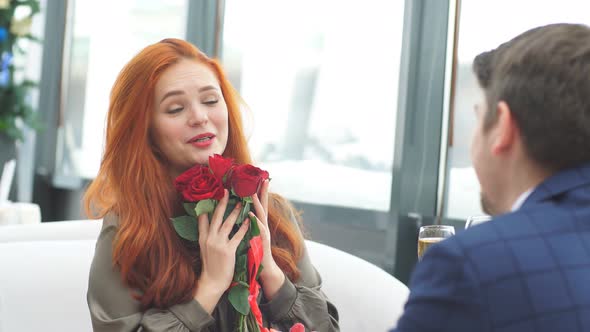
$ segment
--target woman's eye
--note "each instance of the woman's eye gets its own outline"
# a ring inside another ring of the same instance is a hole
[[[207,100],[203,102],[203,104],[208,105],[213,105],[217,103],[218,103],[218,99],[213,99],[215,100]]]
[[[166,112],[169,114],[174,114],[180,112],[184,109],[183,107],[179,107],[177,108],[171,109]]]

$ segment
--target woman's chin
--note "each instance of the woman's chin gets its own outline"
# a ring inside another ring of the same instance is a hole
[[[209,155],[201,155],[196,158],[193,159],[193,163],[192,163],[191,167],[198,164],[203,165],[208,165]]]

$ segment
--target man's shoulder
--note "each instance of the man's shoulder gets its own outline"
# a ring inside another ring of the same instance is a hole
[[[457,259],[474,268],[477,273],[484,281],[498,278],[505,274],[516,273],[518,269],[527,266],[542,265],[547,268],[548,260],[544,258],[537,261],[536,257],[558,256],[568,251],[578,242],[590,241],[590,236],[584,236],[584,232],[588,232],[588,226],[590,222],[590,208],[572,211],[558,206],[548,206],[541,209],[524,209],[497,217],[490,221],[460,232],[453,237],[440,243],[440,252],[453,255]],[[582,248],[590,243],[582,243]]]
[[[418,281],[429,294],[452,281],[454,289],[472,290],[482,302],[489,304],[491,319],[499,325],[526,319],[537,308],[570,313],[577,310],[575,303],[586,300],[589,293],[585,287],[590,264],[590,218],[590,207],[568,205],[553,201],[546,204],[541,208],[537,206],[497,217],[490,221],[461,232],[431,248],[424,260],[427,264],[421,267]],[[445,279],[436,284],[429,283],[428,275],[443,276]],[[568,287],[577,291],[568,294]]]
[[[586,219],[590,222],[590,209],[581,210],[573,210],[549,204],[547,206],[525,209],[520,210],[496,217],[490,221],[473,227],[467,230],[460,232],[454,237],[461,248],[466,249],[485,246],[495,242],[500,242],[507,243],[535,237],[551,237],[559,233],[574,232],[578,226],[581,219]]]

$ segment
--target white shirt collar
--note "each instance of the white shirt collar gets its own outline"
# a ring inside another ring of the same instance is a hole
[[[517,199],[512,206],[511,211],[512,212],[513,212],[519,209],[525,201],[528,198],[535,188],[534,187],[522,193]]]

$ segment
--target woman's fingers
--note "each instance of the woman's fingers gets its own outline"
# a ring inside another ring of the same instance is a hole
[[[209,231],[209,224],[208,215],[205,213],[202,214],[197,217],[198,221],[199,239],[199,243],[204,243],[204,242],[208,235]]]
[[[244,237],[248,229],[248,227],[250,223],[250,219],[246,218],[242,224],[239,229],[234,235],[229,242],[229,244],[234,252],[238,249],[237,248],[239,244]]]
[[[210,227],[211,231],[216,232],[218,232],[221,226],[224,214],[226,210],[228,201],[229,199],[229,195],[228,191],[224,188],[224,196],[219,202],[213,213],[213,214]]]
[[[259,199],[257,194],[252,195],[253,204],[255,209],[255,213],[258,218],[263,221],[263,222],[266,226],[267,217],[266,216],[266,212],[263,207]]]
[[[251,212],[249,212],[249,215],[256,220],[257,223],[260,231],[262,235],[266,235],[265,234],[267,231],[267,225],[262,222],[258,217]]]
[[[270,181],[268,179],[264,181],[262,185],[260,194],[261,202],[263,208],[266,213],[268,213],[268,203],[269,185]]]
[[[233,210],[224,222],[220,229],[220,235],[225,236],[223,237],[228,237],[232,229],[236,222],[241,210],[242,206],[243,205],[239,202],[235,207]]]

